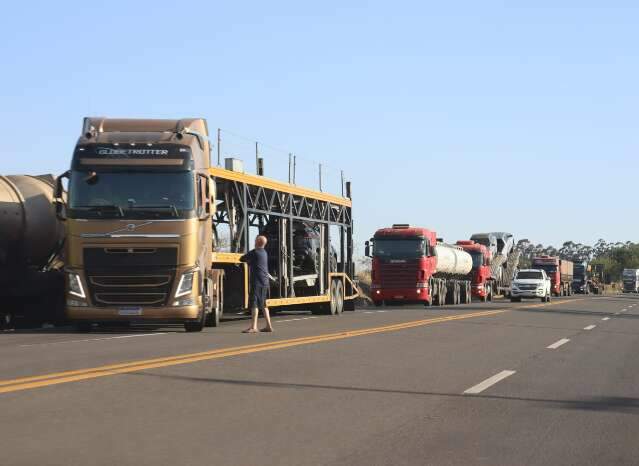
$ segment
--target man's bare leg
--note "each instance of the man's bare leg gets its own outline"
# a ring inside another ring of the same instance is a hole
[[[258,332],[257,322],[258,320],[258,312],[259,312],[257,307],[254,307],[252,310],[251,322],[251,326],[247,329],[242,332],[245,333],[254,333]]]
[[[269,309],[266,306],[263,310],[264,317],[266,322],[266,327],[260,330],[263,332],[271,332],[273,331],[272,324],[271,322]]]

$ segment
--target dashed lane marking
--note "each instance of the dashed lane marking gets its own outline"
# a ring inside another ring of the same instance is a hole
[[[564,338],[546,347],[548,349],[556,349],[570,341],[570,339]]]
[[[597,326],[595,325],[591,325],[584,327],[585,328],[583,329],[588,331],[593,329]]]
[[[478,394],[489,388],[494,385],[508,377],[516,373],[516,371],[510,370],[504,370],[497,374],[468,389],[462,393],[471,395],[474,394]]]

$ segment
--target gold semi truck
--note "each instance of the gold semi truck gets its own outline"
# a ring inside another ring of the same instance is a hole
[[[94,323],[181,323],[189,332],[200,331],[206,326],[217,326],[224,312],[246,309],[248,302],[248,269],[239,259],[249,248],[255,234],[266,234],[270,241],[269,266],[273,278],[268,305],[276,310],[283,307],[307,308],[316,313],[338,314],[353,307],[357,292],[353,280],[353,227],[349,184],[345,196],[335,196],[243,172],[237,163],[229,163],[227,169],[211,165],[211,148],[206,121],[200,118],[172,120],[85,118],[81,135],[74,150],[71,169],[58,178],[55,203],[57,215],[65,224],[65,270],[66,316],[81,330],[89,331]],[[298,258],[304,249],[313,259],[311,269],[301,270]]]

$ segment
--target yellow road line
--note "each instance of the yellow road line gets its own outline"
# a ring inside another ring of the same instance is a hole
[[[561,304],[571,303],[574,302],[583,300],[586,298],[573,298],[573,299],[557,301],[553,301],[549,303],[538,304],[534,305],[521,306],[514,309],[520,309],[537,308],[551,306]]]
[[[477,312],[419,320],[377,327],[277,341],[259,344],[219,349],[210,351],[178,355],[170,357],[150,359],[63,372],[53,373],[0,381],[0,394],[84,380],[151,369],[223,358],[237,355],[254,353],[342,339],[379,333],[402,330],[416,327],[451,321],[490,316],[508,312],[510,309]]]

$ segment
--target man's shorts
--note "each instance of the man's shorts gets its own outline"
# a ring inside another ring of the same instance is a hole
[[[256,286],[251,290],[249,300],[249,308],[252,309],[257,308],[262,311],[266,306],[266,302],[268,295],[269,290],[268,287],[262,286]]]

